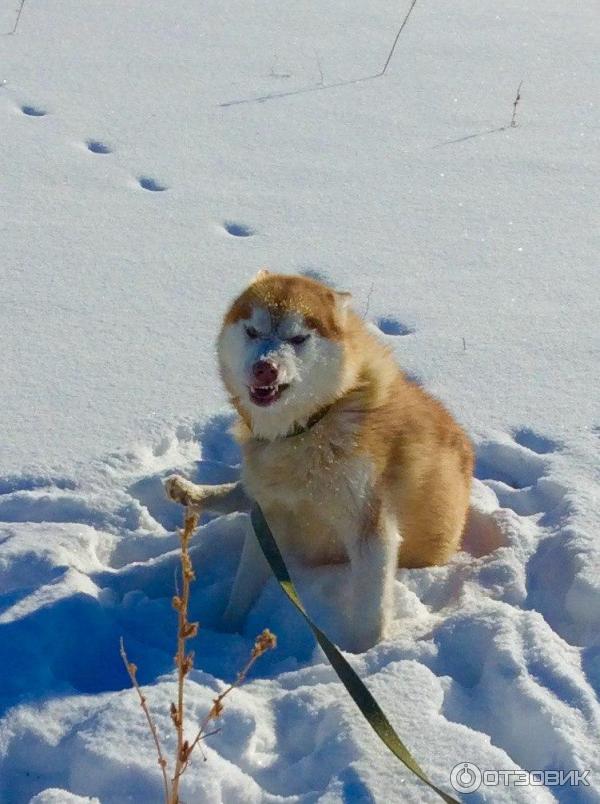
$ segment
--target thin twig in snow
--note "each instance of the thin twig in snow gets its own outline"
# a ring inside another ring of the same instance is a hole
[[[516,127],[517,125],[516,119],[517,107],[521,97],[520,91],[523,83],[522,79],[518,87],[516,97],[513,104],[513,111],[511,120],[510,127]]]
[[[19,23],[25,2],[25,0],[21,0],[16,19],[13,29],[10,33],[10,35],[12,35],[16,33]]]
[[[375,77],[383,76],[385,73],[390,63],[401,34],[404,29],[413,10],[416,4],[417,0],[413,0],[403,20],[397,33],[391,49],[389,53],[383,69]]]
[[[432,149],[434,149],[476,138],[490,134],[504,132],[511,128],[517,127],[516,116],[518,103],[521,99],[520,91],[523,83],[522,79],[517,89],[517,93],[513,105],[513,111],[510,124],[471,134],[455,139],[446,141],[433,146]]]
[[[193,652],[186,653],[186,641],[195,637],[198,632],[198,623],[188,621],[188,610],[191,584],[195,576],[189,552],[189,542],[198,523],[198,515],[194,512],[188,509],[185,514],[184,529],[179,532],[180,540],[180,558],[182,581],[182,592],[173,598],[173,606],[178,614],[178,628],[177,651],[175,661],[177,669],[178,685],[177,705],[171,703],[171,717],[177,733],[177,749],[174,773],[172,780],[171,795],[173,804],[179,804],[179,780],[188,762],[191,751],[188,741],[184,737],[184,684],[185,678],[193,667],[194,656]]]
[[[264,629],[262,633],[256,638],[255,643],[250,656],[243,668],[238,673],[235,681],[231,683],[228,687],[213,700],[213,705],[201,724],[196,736],[189,748],[188,759],[198,742],[213,733],[206,734],[205,730],[211,720],[216,720],[220,715],[223,709],[222,700],[235,689],[241,685],[245,680],[249,671],[258,658],[264,654],[267,650],[273,649],[276,645],[276,637],[268,629]],[[187,760],[180,772],[184,772],[187,766]]]
[[[319,86],[323,86],[324,84],[324,76],[320,59],[318,51],[315,48],[315,56],[320,76],[320,79],[317,85]]]
[[[181,804],[179,790],[181,778],[188,766],[192,752],[201,741],[218,732],[219,728],[206,732],[209,722],[218,720],[223,710],[223,699],[234,689],[242,684],[254,662],[268,650],[276,646],[276,637],[267,628],[256,638],[250,657],[233,682],[214,700],[211,708],[205,717],[192,743],[185,739],[184,728],[185,679],[193,667],[194,653],[186,650],[187,640],[193,639],[198,633],[198,623],[188,621],[188,610],[190,599],[190,587],[195,577],[189,550],[190,541],[198,522],[198,511],[192,506],[188,506],[185,513],[184,528],[179,531],[180,544],[181,594],[177,587],[177,573],[175,573],[175,583],[176,593],[172,600],[172,605],[178,614],[177,631],[177,652],[175,658],[177,670],[177,703],[171,703],[170,711],[171,719],[176,731],[177,743],[173,776],[169,779],[167,762],[163,755],[158,732],[137,679],[137,666],[128,660],[122,637],[120,644],[120,653],[133,685],[137,693],[155,744],[162,773],[164,786],[165,804]]]
[[[288,91],[272,93],[257,97],[247,98],[225,102],[218,104],[219,109],[243,104],[260,103],[281,98],[294,96],[322,90],[326,90],[346,86],[376,79],[383,76],[386,72],[394,54],[399,39],[418,0],[412,0],[411,4],[396,34],[395,38],[384,65],[380,71],[374,74],[352,79],[347,79],[327,84],[322,81],[315,85]],[[319,67],[322,77],[322,71],[319,65]]]
[[[170,794],[167,773],[167,762],[163,755],[157,729],[148,707],[146,699],[142,692],[137,679],[137,666],[133,663],[129,662],[124,645],[122,636],[120,642],[120,653],[126,669],[130,677],[132,684],[136,691],[140,700],[140,704],[146,717],[152,736],[154,740],[158,756],[158,763],[162,771],[165,799],[165,804],[169,804],[170,798]]]
[[[364,313],[363,311],[362,319],[365,320],[369,311],[370,304],[371,298],[374,288],[374,282],[372,282],[368,293]]]

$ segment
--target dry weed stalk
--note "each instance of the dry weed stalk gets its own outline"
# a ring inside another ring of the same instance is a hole
[[[144,712],[157,750],[158,758],[158,763],[161,769],[163,778],[165,800],[166,804],[170,804],[169,782],[167,775],[167,762],[162,753],[159,735],[155,724],[148,707],[146,699],[142,692],[137,679],[137,666],[128,660],[125,650],[123,639],[121,636],[120,643],[120,653],[133,685],[140,699],[140,704]]]
[[[214,699],[212,706],[202,722],[192,743],[185,738],[184,727],[185,679],[193,667],[194,652],[186,652],[186,641],[197,636],[199,624],[188,620],[188,610],[191,584],[195,577],[189,551],[189,542],[198,523],[198,512],[188,507],[185,514],[184,529],[179,531],[180,543],[180,561],[182,577],[182,589],[180,594],[177,589],[172,601],[173,608],[178,612],[177,652],[174,658],[177,669],[177,703],[171,703],[170,714],[176,733],[177,743],[173,776],[169,780],[168,765],[163,753],[157,728],[137,679],[137,666],[128,660],[122,637],[120,643],[120,654],[138,696],[154,741],[163,778],[165,804],[180,804],[179,787],[181,777],[187,768],[193,751],[199,742],[217,731],[206,732],[208,725],[219,718],[223,710],[223,699],[234,689],[242,684],[255,661],[268,650],[276,647],[276,637],[267,628],[257,637],[249,658],[232,683]]]
[[[198,517],[196,513],[186,509],[183,531],[179,531],[181,549],[180,554],[182,581],[182,592],[180,597],[177,593],[172,600],[173,607],[178,613],[178,629],[177,650],[175,661],[178,673],[178,687],[177,706],[172,702],[170,713],[177,735],[177,746],[174,775],[171,781],[171,795],[173,804],[179,804],[179,781],[184,769],[187,765],[191,751],[188,742],[184,738],[184,679],[193,667],[194,655],[193,651],[186,655],[186,641],[196,636],[198,632],[198,623],[189,623],[188,618],[188,611],[190,586],[195,577],[191,560],[189,554],[189,541],[198,522]]]
[[[25,0],[21,0],[19,7],[14,25],[12,31],[9,32],[9,35],[14,35],[17,31],[25,3]]]
[[[234,689],[240,686],[245,680],[249,671],[256,660],[268,650],[276,647],[276,636],[268,629],[264,629],[262,633],[256,638],[255,643],[248,660],[244,666],[238,673],[235,681],[231,683],[228,687],[213,700],[213,705],[204,719],[193,742],[190,747],[188,756],[200,740],[207,736],[206,729],[210,722],[217,719],[221,714],[223,710],[223,699]]]
[[[521,95],[520,93],[523,82],[522,79],[518,86],[517,93],[515,99],[513,103],[513,111],[511,120],[510,127],[517,127],[516,117],[518,104],[521,99]]]

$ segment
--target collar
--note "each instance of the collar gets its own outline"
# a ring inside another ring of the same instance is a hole
[[[327,405],[319,410],[309,418],[305,426],[300,426],[299,424],[295,424],[292,430],[287,434],[283,436],[279,436],[273,440],[287,439],[301,435],[312,429],[318,422],[322,420],[332,407],[332,405]],[[257,441],[271,441],[271,439],[267,439],[253,434],[250,428],[248,427],[251,439]]]
[[[324,418],[324,416],[328,413],[332,406],[333,405],[328,405],[318,411],[309,418],[305,426],[302,426],[295,424],[291,432],[287,434],[284,438],[289,438],[297,436],[307,432],[315,425]]]

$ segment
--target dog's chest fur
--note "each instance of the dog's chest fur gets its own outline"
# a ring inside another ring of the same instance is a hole
[[[363,521],[366,502],[370,499],[373,480],[373,473],[370,461],[355,450],[356,438],[352,428],[336,426],[330,422],[321,422],[309,431],[296,436],[268,441],[249,439],[244,445],[244,461],[242,481],[249,495],[258,502],[265,513],[281,547],[309,565],[342,561],[347,559],[346,540],[356,533],[357,523]]]

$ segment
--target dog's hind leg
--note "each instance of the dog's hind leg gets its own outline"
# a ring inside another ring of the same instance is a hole
[[[196,505],[207,511],[215,513],[224,514],[242,511],[249,511],[252,505],[252,501],[246,494],[240,482],[220,485],[201,485],[195,484],[178,475],[174,475],[165,479],[164,484],[166,494],[170,499],[183,505]]]

